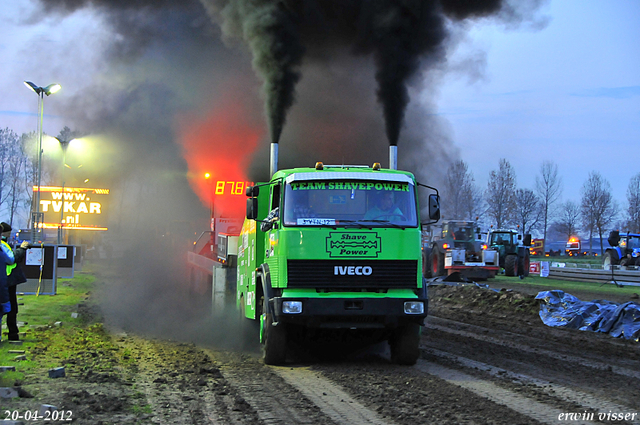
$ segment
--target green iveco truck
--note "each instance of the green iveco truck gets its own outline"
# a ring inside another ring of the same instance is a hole
[[[317,342],[331,334],[343,341],[364,340],[375,342],[388,341],[392,359],[397,364],[413,365],[418,359],[420,331],[427,313],[428,297],[422,275],[420,207],[418,201],[418,185],[436,191],[427,195],[429,220],[439,220],[439,199],[436,189],[417,183],[412,173],[390,169],[381,169],[378,163],[371,166],[328,166],[318,163],[315,168],[299,168],[276,171],[268,183],[261,183],[247,188],[247,213],[238,242],[237,273],[237,305],[242,317],[258,323],[265,364],[282,364],[286,361],[288,341]]]

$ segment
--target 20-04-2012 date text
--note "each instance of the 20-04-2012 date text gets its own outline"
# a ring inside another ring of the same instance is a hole
[[[17,420],[32,421],[40,420],[49,421],[73,421],[73,412],[68,410],[53,410],[49,411],[49,410],[41,412],[37,410],[21,412],[16,410],[4,410],[4,420],[19,421]]]

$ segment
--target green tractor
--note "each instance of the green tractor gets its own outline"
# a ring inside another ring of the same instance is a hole
[[[487,248],[497,250],[499,254],[499,264],[504,270],[506,276],[519,276],[522,278],[529,275],[530,263],[530,258],[529,247],[531,244],[531,235],[527,234],[523,237],[516,230],[508,229],[498,229],[489,231],[487,238]]]

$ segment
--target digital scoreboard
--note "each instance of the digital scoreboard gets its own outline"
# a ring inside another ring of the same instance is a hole
[[[245,188],[252,185],[252,182],[236,181],[215,181],[215,195],[245,195]]]

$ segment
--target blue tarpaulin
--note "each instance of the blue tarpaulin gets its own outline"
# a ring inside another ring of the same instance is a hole
[[[586,331],[607,333],[612,336],[635,340],[637,343],[640,338],[640,305],[633,302],[619,304],[604,300],[596,300],[589,302],[582,301],[575,297],[560,290],[539,292],[536,298],[545,301],[541,304],[539,314],[542,320],[546,325],[554,327],[564,327]]]

